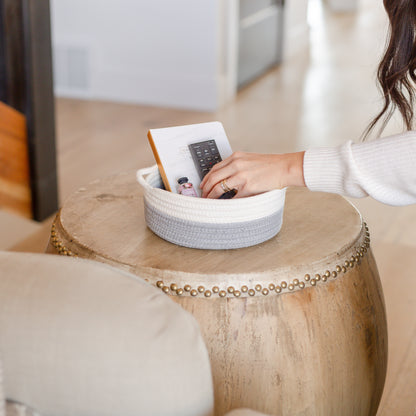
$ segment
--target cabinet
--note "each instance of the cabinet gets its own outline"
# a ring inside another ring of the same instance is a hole
[[[237,80],[238,87],[243,86],[261,74],[272,66],[280,62],[282,58],[283,48],[283,30],[284,16],[283,12],[284,4],[284,0],[259,0],[255,1],[249,0],[240,0],[239,15],[238,57]]]

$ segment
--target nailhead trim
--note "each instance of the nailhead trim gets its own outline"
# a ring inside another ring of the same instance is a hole
[[[328,282],[336,278],[345,273],[361,261],[370,246],[370,236],[367,224],[363,223],[365,230],[365,236],[362,245],[355,249],[355,255],[351,255],[350,258],[345,260],[343,264],[336,265],[334,270],[326,270],[322,273],[310,274],[305,274],[302,279],[296,278],[291,281],[283,281],[277,284],[272,282],[264,286],[257,284],[251,289],[246,283],[239,288],[231,286],[221,289],[217,286],[214,286],[210,289],[205,290],[205,286],[198,286],[197,290],[187,283],[183,288],[179,288],[169,291],[169,286],[165,286],[164,281],[157,281],[156,286],[163,289],[167,287],[168,291],[164,292],[172,295],[185,295],[187,291],[193,296],[197,296],[201,293],[208,298],[217,295],[222,298],[229,297],[231,298],[245,296],[253,297],[257,295],[266,296],[274,294],[281,294],[291,292],[295,290],[301,290],[305,288]],[[172,283],[170,287],[177,287],[176,283]]]
[[[59,239],[57,236],[56,227],[55,223],[54,221],[51,228],[50,241],[53,246],[58,252],[61,255],[69,256],[74,257],[78,257],[78,255],[64,246],[64,244]]]
[[[188,284],[181,288],[175,283],[167,285],[162,281],[157,281],[156,286],[167,294],[181,296],[187,294],[195,297],[202,293],[207,299],[215,295],[223,298],[226,297],[239,297],[243,294],[248,294],[251,298],[257,294],[265,296],[273,293],[278,294],[294,291],[296,288],[303,289],[309,286],[316,286],[318,282],[326,282],[336,278],[342,273],[346,273],[349,268],[353,268],[355,264],[358,264],[367,252],[370,245],[370,237],[369,228],[364,221],[365,234],[364,241],[362,245],[356,249],[356,256],[352,255],[349,260],[345,260],[343,265],[337,265],[333,271],[327,270],[322,274],[315,274],[313,279],[310,274],[305,274],[303,279],[296,278],[289,282],[283,281],[278,284],[272,282],[264,287],[257,283],[254,288],[249,288],[246,284],[237,289],[233,285],[221,290],[218,286],[213,286],[210,290],[201,285],[195,288]],[[59,254],[74,257],[78,257],[78,255],[64,246],[57,236],[55,221],[51,228],[51,232],[50,241]]]

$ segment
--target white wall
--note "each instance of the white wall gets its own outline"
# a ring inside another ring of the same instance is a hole
[[[236,90],[236,68],[238,41],[236,34],[238,30],[238,0],[51,0],[55,87],[56,95],[129,102],[150,105],[213,111],[235,96]],[[285,59],[299,52],[308,41],[307,12],[307,0],[287,0],[285,11]]]
[[[81,96],[88,98],[110,100],[210,110],[216,109],[218,102],[217,74],[218,70],[218,13],[217,0],[51,0],[56,91],[58,95]]]

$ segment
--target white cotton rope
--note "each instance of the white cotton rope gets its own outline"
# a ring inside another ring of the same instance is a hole
[[[167,240],[187,247],[216,249],[245,247],[257,244],[272,238],[280,231],[282,220],[285,197],[285,190],[276,190],[250,197],[225,200],[188,197],[161,189],[163,186],[157,165],[137,171],[137,179],[144,190],[145,213],[147,225],[158,235]]]

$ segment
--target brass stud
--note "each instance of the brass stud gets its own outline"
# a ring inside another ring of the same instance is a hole
[[[273,290],[277,293],[281,293],[283,289],[287,288],[292,292],[297,285],[302,289],[306,287],[305,282],[295,279],[289,283],[285,281],[281,282],[280,286],[273,283],[268,284],[268,288],[263,288],[261,284],[256,284],[254,289],[248,289],[248,285],[242,285],[240,291],[236,290],[233,286],[229,286],[226,290],[220,290],[218,286],[212,287],[212,291],[205,290],[204,286],[200,286],[196,289],[192,289],[190,285],[185,285],[183,289],[178,287],[174,282],[169,287],[164,285],[164,281],[157,281],[156,286],[162,289],[164,293],[174,292],[178,295],[182,295],[184,291],[189,292],[193,296],[197,296],[198,292],[204,293],[205,297],[211,297],[213,293],[219,293],[219,297],[226,297],[227,291],[236,297],[240,297],[242,293],[247,293],[251,296],[255,296],[256,291],[260,292],[264,295],[268,295]],[[340,272],[346,273],[348,267],[353,268],[355,263],[359,263],[369,247],[369,232],[364,242],[360,247],[356,249],[355,254],[351,256],[350,260],[344,261],[344,266],[336,265],[335,270],[331,272],[327,269],[322,276],[316,273],[313,279],[310,275],[305,273],[304,280],[314,286],[321,280],[326,283],[328,277],[336,278]],[[52,242],[56,241],[55,246],[60,254],[71,256],[76,256],[76,254],[64,247],[62,243],[52,234]]]

